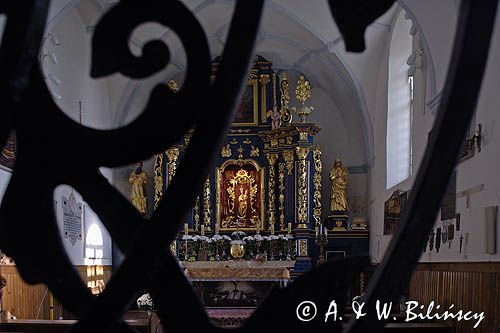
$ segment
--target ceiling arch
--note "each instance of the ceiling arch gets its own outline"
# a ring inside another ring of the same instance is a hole
[[[313,85],[324,89],[337,104],[344,117],[356,127],[353,135],[363,135],[363,161],[370,164],[373,160],[373,131],[371,119],[372,88],[366,85],[366,75],[359,68],[360,62],[352,61],[352,55],[346,53],[342,48],[343,40],[329,13],[326,1],[321,1],[305,4],[300,0],[268,0],[257,45],[257,52],[271,59],[279,69],[300,70],[310,79]],[[223,48],[234,6],[234,0],[183,0],[203,25],[215,57]],[[116,126],[121,125],[133,116],[133,112],[129,112],[134,100],[148,83],[128,80],[113,78],[107,79],[110,90],[115,90],[110,109],[111,122]],[[154,78],[161,81],[180,73],[185,69],[181,44],[175,41],[175,35],[171,30],[161,27],[155,27],[156,31],[146,29],[138,36],[131,39],[131,47],[140,52],[141,47],[148,38],[160,38],[166,41],[173,52],[173,66],[168,67]],[[56,25],[75,5],[80,12],[90,3],[100,11],[99,16],[118,0],[96,0],[80,2],[79,0],[54,0],[51,4],[51,10],[47,26],[48,30]],[[375,31],[379,34],[367,34],[367,38],[379,38],[371,43],[381,48],[385,47],[384,36],[390,32],[391,22],[394,10],[379,19],[369,27],[369,31]],[[423,39],[423,47],[430,73],[432,71],[432,59],[422,31],[416,19],[406,4],[407,0],[398,0],[400,4],[410,15]],[[370,49],[363,55],[365,64],[371,60]],[[435,90],[432,81],[434,77],[431,73],[431,90]],[[91,32],[91,26],[85,27]]]
[[[333,40],[329,40],[318,32],[309,24],[281,5],[273,1],[268,1],[268,6],[265,13],[256,47],[256,53],[261,54],[273,61],[276,68],[283,69],[293,69],[303,72],[310,80],[313,86],[320,87],[329,93],[332,100],[337,101],[344,118],[353,128],[350,135],[359,135],[363,140],[355,140],[362,143],[361,151],[363,156],[359,163],[367,163],[373,160],[373,130],[362,87],[350,70],[347,63],[335,48],[340,41],[340,34]],[[229,25],[233,3],[226,1],[213,1],[207,0],[196,6],[194,10],[198,18],[203,23],[207,18],[211,6],[216,6],[219,13],[226,7],[226,20],[208,28],[204,26],[210,42],[212,51],[217,50],[212,56],[220,55]],[[148,84],[144,82],[130,82],[124,92],[118,105],[119,109],[114,118],[117,125],[122,125],[137,115],[132,110],[135,101]],[[171,37],[173,33],[166,29],[163,33],[153,32],[149,36],[159,36],[168,43],[172,50],[171,54],[177,66],[165,70],[161,76],[166,80],[179,75],[184,69],[185,63],[179,53],[182,48],[181,44],[173,43],[177,47],[172,49]],[[135,40],[134,44],[138,47],[148,40]],[[147,32],[141,35],[146,36]]]

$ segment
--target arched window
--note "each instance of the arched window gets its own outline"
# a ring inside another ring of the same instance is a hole
[[[387,133],[386,142],[386,185],[387,189],[395,186],[410,177],[411,171],[411,133],[412,111],[413,83],[413,76],[408,76],[408,71],[410,67],[407,62],[412,53],[412,47],[413,41],[410,33],[412,21],[405,18],[405,13],[402,9],[393,28],[390,46],[389,60],[388,93]]]
[[[86,238],[86,242],[85,257],[89,259],[103,259],[103,238],[101,230],[99,226],[95,223],[90,225],[87,231]]]

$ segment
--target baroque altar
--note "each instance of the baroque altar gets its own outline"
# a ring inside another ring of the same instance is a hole
[[[303,76],[299,77],[295,91],[297,98],[302,105],[298,110],[290,106],[290,84],[286,72],[274,70],[271,62],[260,56],[256,56],[232,126],[222,146],[214,168],[211,172],[186,221],[188,234],[230,234],[235,231],[243,231],[247,233],[293,234],[293,258],[297,258],[294,271],[305,271],[312,266],[311,253],[315,238],[314,229],[321,224],[321,175],[322,169],[320,148],[314,144],[314,137],[321,130],[318,125],[306,121],[307,114],[313,110],[305,105],[310,96],[310,84]],[[180,142],[165,152],[155,156],[154,172],[155,190],[155,205],[165,191],[176,172],[176,168],[191,137],[189,131]],[[182,259],[182,233],[172,248]],[[213,60],[213,73],[217,69],[220,57]],[[168,85],[175,91],[175,82]]]

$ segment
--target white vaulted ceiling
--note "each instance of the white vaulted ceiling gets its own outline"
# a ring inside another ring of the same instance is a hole
[[[301,0],[267,0],[255,52],[274,62],[274,68],[304,73],[322,98],[318,103],[321,107],[311,119],[321,119],[323,130],[332,132],[332,141],[342,142],[345,148],[349,165],[361,165],[373,159],[372,107],[375,103],[379,74],[379,64],[383,61],[391,26],[396,10],[396,6],[369,27],[366,34],[367,50],[362,54],[350,54],[345,52],[342,38],[331,16],[326,0],[305,1]],[[109,127],[121,126],[133,120],[140,112],[153,85],[174,78],[181,81],[186,66],[183,48],[176,35],[167,28],[157,24],[145,24],[134,31],[129,45],[133,53],[140,54],[143,43],[153,39],[162,39],[169,45],[173,60],[163,71],[146,80],[136,82],[117,74],[105,79],[109,104]],[[213,57],[220,55],[223,50],[235,2],[231,0],[184,0],[184,4],[190,8],[205,30]],[[59,0],[52,3],[48,28],[53,29],[69,12],[78,11],[83,27],[89,35],[89,42],[92,30],[102,13],[118,2],[111,0]],[[345,138],[336,138],[333,132],[340,127]],[[325,119],[336,119],[336,123],[326,123]],[[68,47],[58,52],[72,52]]]

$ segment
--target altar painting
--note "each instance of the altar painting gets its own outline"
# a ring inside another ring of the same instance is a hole
[[[222,230],[255,230],[258,224],[261,230],[263,229],[264,207],[263,169],[259,167],[255,161],[236,161],[228,160],[217,171],[217,222]]]
[[[248,81],[236,111],[233,125],[242,126],[248,125],[253,126],[258,125],[258,83],[256,79],[252,79]]]

